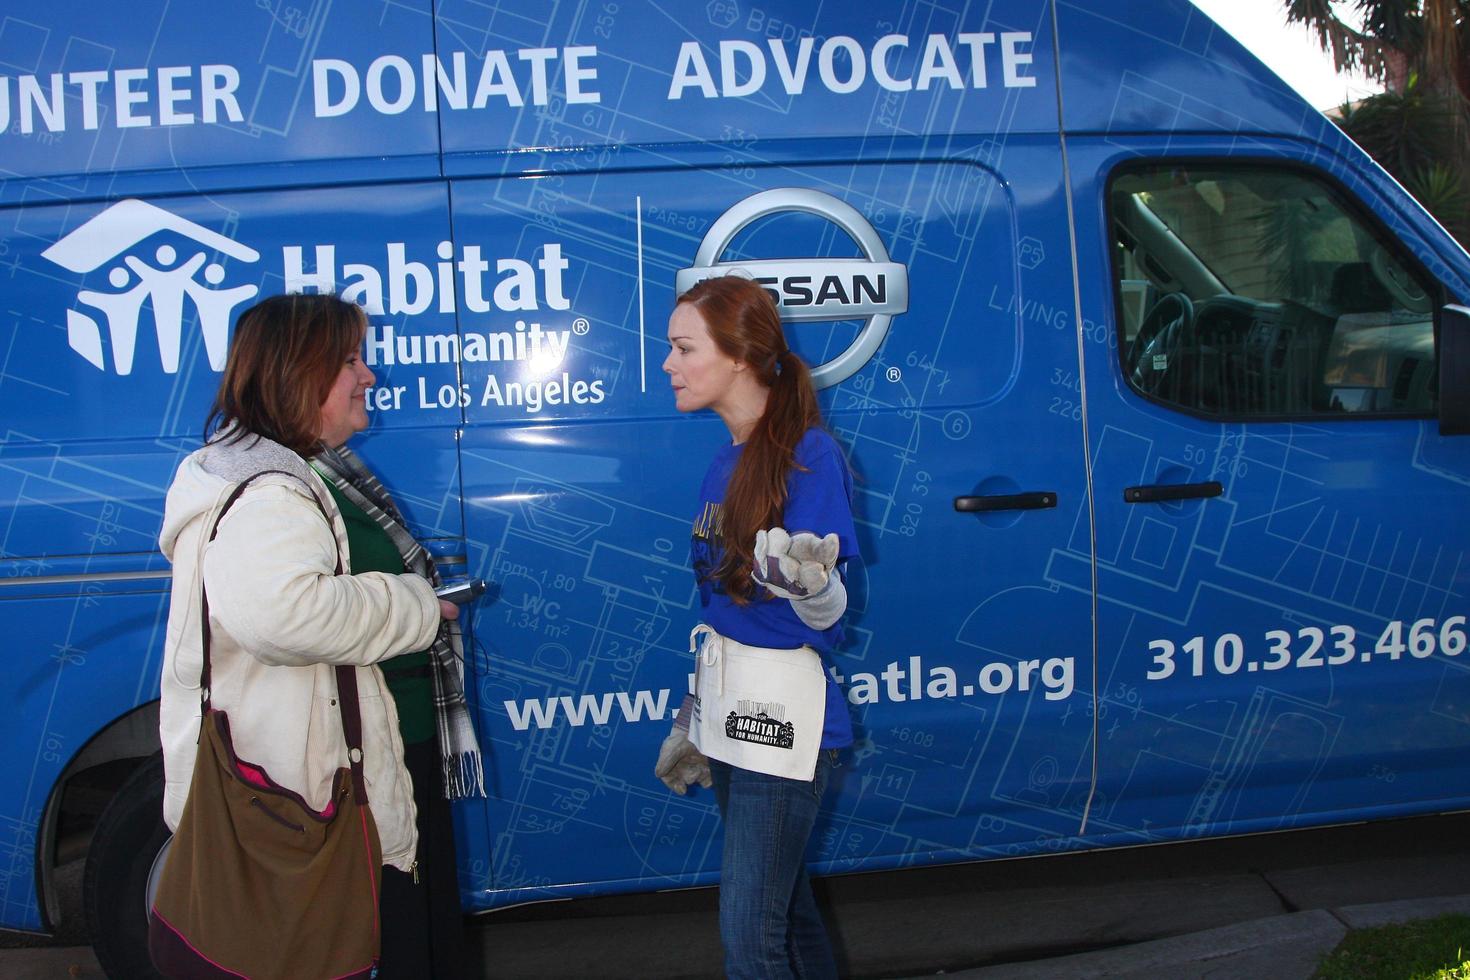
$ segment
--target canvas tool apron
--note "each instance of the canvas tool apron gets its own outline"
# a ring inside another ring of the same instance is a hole
[[[689,739],[705,755],[739,768],[809,782],[814,776],[825,718],[826,680],[819,654],[810,647],[781,649],[747,646],[720,634],[701,623],[690,634],[690,652],[697,652],[694,707]]]

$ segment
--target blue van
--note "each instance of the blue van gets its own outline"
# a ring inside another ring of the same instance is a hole
[[[1470,807],[1470,311],[1470,257],[1364,154],[1185,0],[1000,0],[982,5],[725,0],[683,4],[337,0],[334,4],[3,2],[0,32],[0,619],[8,661],[0,699],[0,927],[44,933],[55,926],[57,852],[108,798],[88,847],[87,899],[104,965],[125,973],[142,937],[144,886],[160,841],[156,703],[170,569],[156,551],[164,491],[178,462],[198,444],[238,310],[272,292],[336,290],[368,309],[373,425],[359,445],[451,572],[494,580],[499,600],[475,607],[466,680],[486,751],[489,797],[457,807],[463,904],[474,912],[537,899],[706,885],[717,873],[716,812],[710,793],[671,796],[650,769],[691,670],[687,638],[698,612],[688,555],[695,491],[722,424],[678,415],[660,367],[675,292],[731,270],[760,280],[780,299],[794,346],[816,369],[828,422],[853,461],[863,562],[852,574],[848,637],[834,664],[859,731],[809,854],[815,871],[837,873],[1235,834]]]

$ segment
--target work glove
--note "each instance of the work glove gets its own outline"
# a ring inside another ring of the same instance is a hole
[[[688,727],[693,698],[692,694],[686,696],[683,704],[676,714],[673,727],[661,745],[655,767],[655,775],[677,794],[684,795],[687,791],[688,786],[696,782],[707,789],[713,786],[708,759],[688,739]]]
[[[784,528],[776,527],[757,532],[752,575],[756,583],[778,596],[789,599],[804,599],[819,593],[826,587],[838,554],[839,540],[835,532],[820,538],[810,532],[801,532],[791,535]]]
[[[846,610],[847,598],[841,575],[835,572],[840,540],[835,532],[820,538],[809,532],[788,533],[784,528],[776,527],[757,532],[753,558],[752,579],[776,596],[791,600],[793,610],[802,621],[814,629],[823,630],[835,623]]]

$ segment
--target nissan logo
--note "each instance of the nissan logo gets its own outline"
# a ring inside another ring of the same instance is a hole
[[[908,279],[905,265],[892,262],[876,230],[854,207],[824,192],[801,188],[779,188],[758,193],[735,204],[713,224],[699,246],[692,266],[676,273],[676,294],[681,295],[703,279],[735,274],[761,283],[776,299],[783,321],[800,322],[867,319],[852,343],[836,357],[812,368],[813,383],[818,389],[833,386],[856,374],[877,351],[887,335],[893,316],[908,310]],[[831,220],[857,243],[865,258],[787,258],[721,262],[718,258],[741,231],[760,218],[787,212],[807,213]]]

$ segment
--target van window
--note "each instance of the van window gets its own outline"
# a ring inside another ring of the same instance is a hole
[[[1156,166],[1126,172],[1113,179],[1110,200],[1120,350],[1125,378],[1139,392],[1196,414],[1230,417],[1428,414],[1436,409],[1433,303],[1429,290],[1395,244],[1378,234],[1327,183],[1299,171],[1271,167],[1208,164]]]

